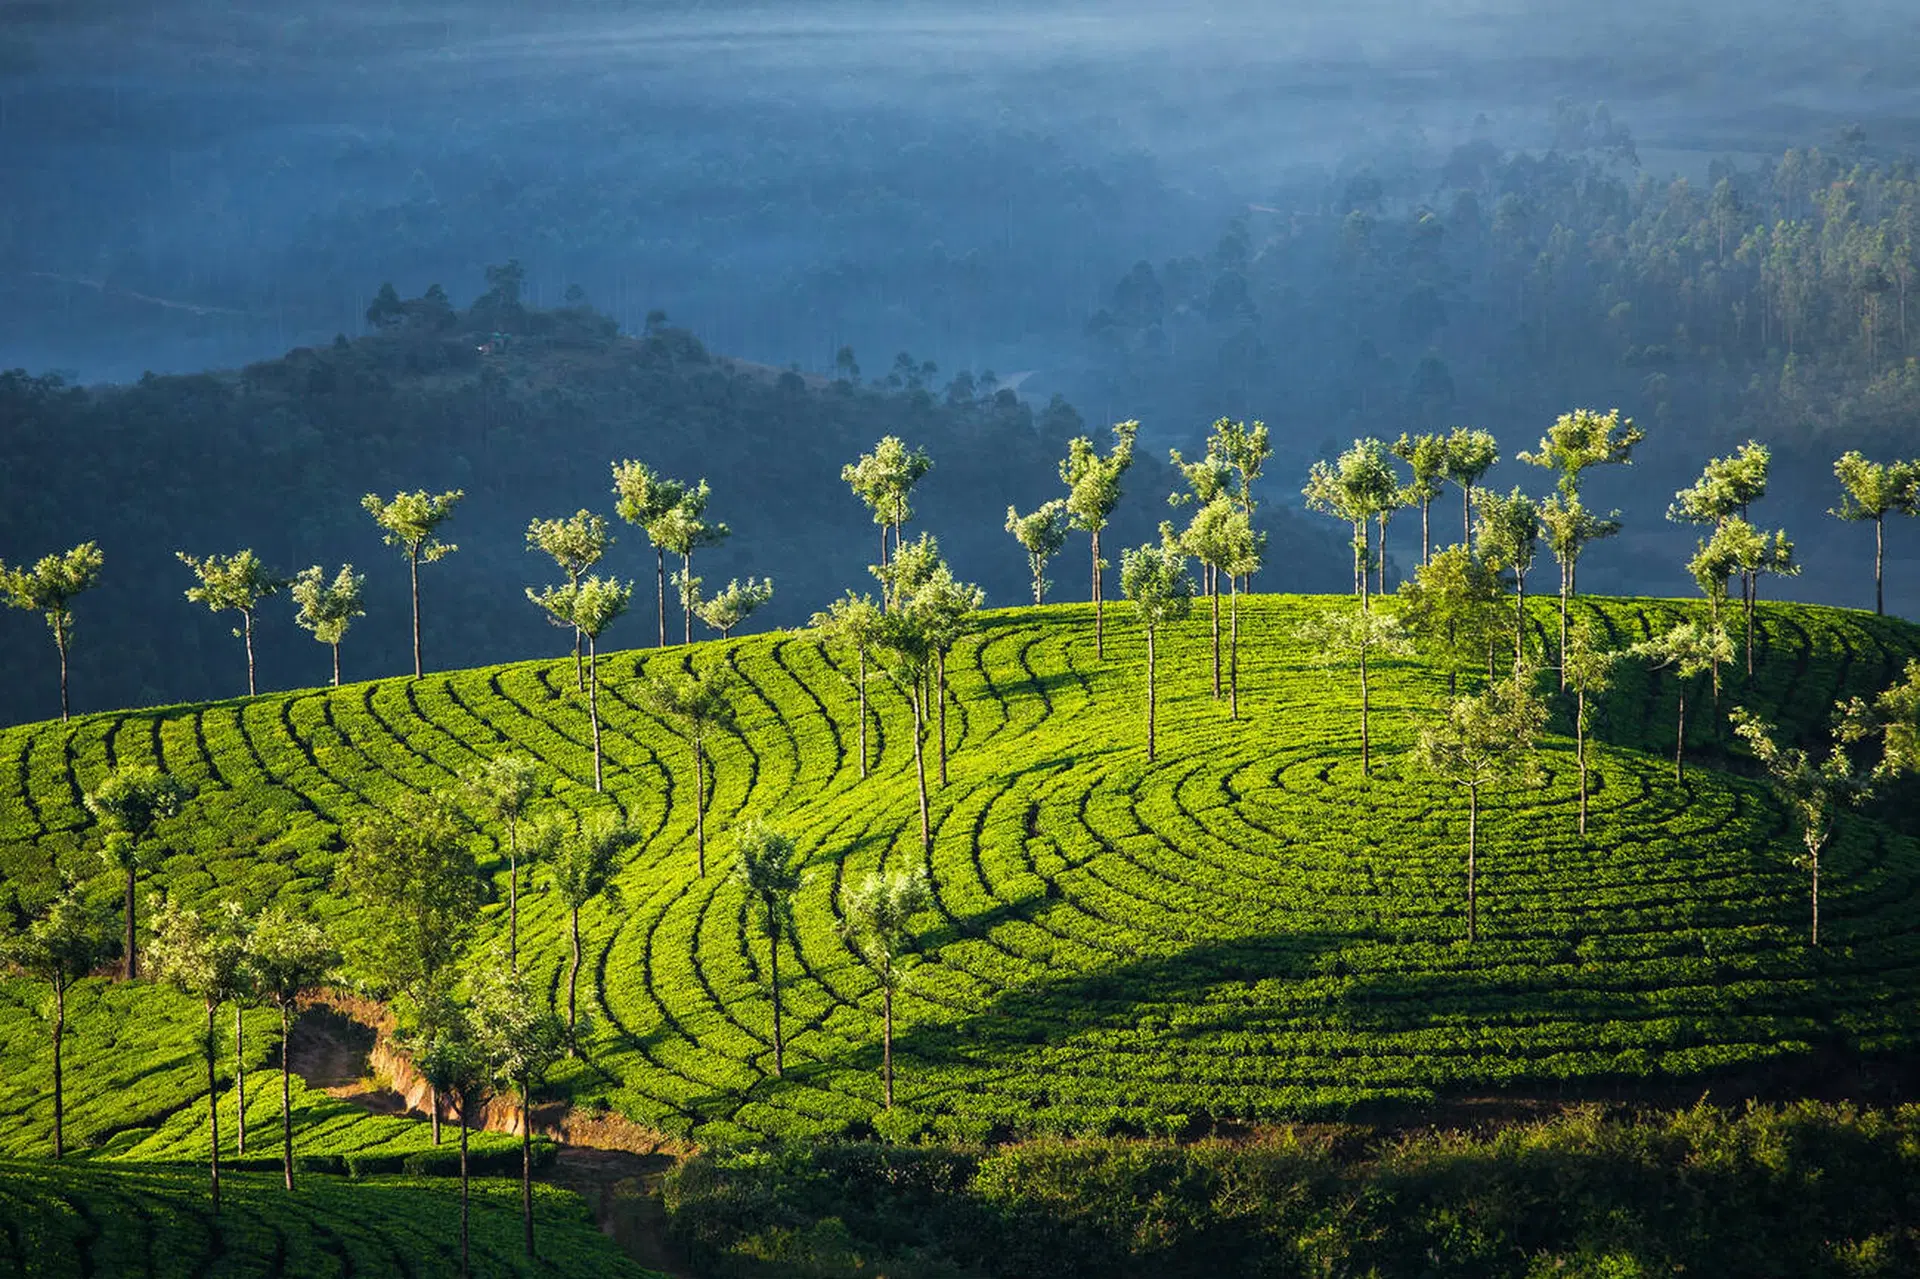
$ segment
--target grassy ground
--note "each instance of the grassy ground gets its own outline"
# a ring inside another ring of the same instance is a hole
[[[1837,695],[1880,689],[1920,647],[1920,629],[1854,612],[1763,604],[1755,679],[1728,672],[1717,712],[1703,680],[1693,691],[1689,740],[1702,748],[1683,784],[1672,779],[1673,678],[1629,669],[1599,712],[1590,835],[1576,834],[1571,739],[1549,738],[1545,785],[1483,803],[1480,943],[1465,944],[1464,799],[1420,775],[1409,752],[1418,726],[1445,697],[1441,674],[1410,661],[1375,672],[1373,779],[1360,778],[1356,681],[1318,668],[1291,636],[1303,616],[1351,601],[1261,596],[1243,608],[1242,720],[1212,699],[1201,613],[1162,644],[1160,761],[1149,767],[1142,747],[1144,644],[1124,605],[1108,608],[1106,661],[1095,660],[1089,605],[991,612],[951,659],[951,782],[933,793],[934,849],[921,858],[906,703],[881,680],[872,685],[872,776],[860,778],[851,665],[801,633],[614,655],[602,661],[608,792],[593,793],[589,727],[570,658],[0,730],[0,873],[26,894],[58,864],[81,865],[95,841],[80,796],[115,762],[156,761],[199,789],[149,882],[192,898],[299,899],[337,920],[350,912],[328,889],[342,829],[401,790],[441,788],[490,755],[524,753],[546,770],[549,809],[621,808],[648,833],[621,875],[625,909],[588,908],[580,999],[593,1024],[558,1090],[707,1143],[840,1132],[1176,1131],[1205,1118],[1293,1118],[1478,1091],[1657,1085],[1734,1067],[1907,1048],[1916,1040],[1920,845],[1872,815],[1845,822],[1825,866],[1822,950],[1806,946],[1806,877],[1789,863],[1796,836],[1761,783],[1719,757],[1728,706],[1742,703],[1812,733]],[[837,933],[842,889],[869,870],[925,864],[937,889],[912,981],[897,1007],[899,1112],[880,1115],[878,986]],[[787,1076],[773,1078],[766,952],[730,870],[729,825],[758,813],[803,839],[811,868],[796,903],[797,948],[782,954]],[[734,667],[741,734],[718,739],[708,801],[709,875],[694,874],[692,777],[685,743],[640,708],[635,675],[693,661]],[[9,1152],[46,1141],[36,992],[16,982],[0,1004],[0,1049],[17,1084],[0,1083]],[[566,919],[549,893],[522,897],[521,959],[564,1007]],[[185,1004],[93,982],[81,1001],[122,1003],[134,1061],[156,1060]],[[1612,599],[1578,604],[1623,644],[1665,628],[1686,606]],[[185,1075],[144,1097],[122,1089],[110,1124],[74,1114],[82,1127],[153,1126],[192,1095]],[[503,831],[473,836],[496,892],[484,929],[505,931]],[[98,1070],[104,1047],[75,1052],[76,1079]],[[1551,614],[1543,600],[1532,618],[1543,643]]]

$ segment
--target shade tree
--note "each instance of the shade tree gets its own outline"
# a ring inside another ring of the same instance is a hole
[[[67,1023],[67,996],[74,984],[113,956],[116,946],[109,914],[88,900],[82,885],[69,882],[17,932],[0,931],[0,970],[47,983],[52,1000],[50,1027],[52,1065],[53,1157],[60,1160],[65,1154],[65,1106],[63,1046]],[[11,922],[10,916],[0,915],[0,926]]]
[[[1190,615],[1195,586],[1187,568],[1185,551],[1170,522],[1162,522],[1160,544],[1149,543],[1122,551],[1121,582],[1124,594],[1132,604],[1145,634],[1147,662],[1146,681],[1146,749],[1149,763],[1156,759],[1157,639],[1163,628]],[[1215,632],[1217,645],[1217,609]]]
[[[1484,664],[1490,681],[1493,676],[1493,652],[1504,624],[1503,591],[1496,573],[1464,545],[1455,545],[1437,553],[1400,587],[1398,615],[1419,648],[1447,669],[1449,697],[1459,694],[1459,676]]]
[[[1364,608],[1368,607],[1368,571],[1373,563],[1370,535],[1370,520],[1399,501],[1400,487],[1383,442],[1373,439],[1357,440],[1333,462],[1319,461],[1312,465],[1303,494],[1309,507],[1348,523],[1353,530],[1354,586]]]
[[[894,1103],[893,1035],[895,994],[906,984],[910,970],[906,962],[916,941],[912,920],[933,905],[932,886],[924,871],[916,867],[887,874],[871,873],[844,895],[841,917],[841,935],[875,977],[882,994],[883,1008],[882,1073],[885,1107],[890,1110]]]
[[[1617,407],[1604,414],[1592,409],[1577,408],[1558,417],[1533,452],[1522,451],[1515,456],[1517,461],[1559,472],[1556,486],[1562,499],[1578,499],[1583,472],[1596,465],[1630,465],[1633,447],[1645,439],[1645,433],[1629,418],[1623,419]]]
[[[1871,773],[1878,780],[1920,772],[1920,659],[1909,659],[1899,680],[1869,700],[1856,695],[1835,708],[1836,732],[1841,742],[1851,745],[1876,736],[1881,742],[1881,758]]]
[[[1635,644],[1628,650],[1632,656],[1649,663],[1650,670],[1673,670],[1678,696],[1675,766],[1675,781],[1684,781],[1684,748],[1686,732],[1687,685],[1689,681],[1732,659],[1731,640],[1722,626],[1711,618],[1704,623],[1697,620],[1682,621],[1663,634]]]
[[[770,577],[755,581],[751,576],[743,582],[737,579],[730,580],[728,586],[711,597],[695,602],[695,612],[706,625],[719,632],[723,639],[729,638],[732,630],[772,599],[773,589]]]
[[[917,786],[922,851],[931,849],[931,825],[924,753],[927,687],[936,663],[937,638],[931,617],[923,610],[897,609],[882,614],[874,630],[873,654],[880,670],[907,698],[913,717],[913,752]]]
[[[1349,611],[1334,607],[1311,615],[1297,627],[1296,636],[1317,663],[1329,668],[1357,667],[1360,708],[1360,731],[1363,778],[1370,777],[1370,672],[1373,663],[1383,658],[1407,658],[1415,652],[1400,617],[1384,610],[1376,611],[1364,608]]]
[[[736,678],[728,667],[717,665],[701,670],[673,670],[657,675],[648,672],[637,689],[643,706],[676,729],[688,744],[695,779],[695,825],[698,874],[705,878],[705,844],[704,817],[706,805],[705,760],[707,739],[715,732],[736,730],[737,721],[730,698]]]
[[[912,517],[911,494],[914,487],[931,470],[932,461],[924,449],[908,447],[899,437],[888,435],[877,442],[873,451],[842,467],[841,477],[870,511],[873,521],[881,529],[880,564],[889,563],[888,532],[892,533],[893,552],[897,553],[902,541],[904,525]]]
[[[289,583],[289,594],[296,607],[296,624],[312,633],[317,642],[328,644],[332,652],[332,686],[340,686],[339,647],[353,619],[365,615],[363,603],[364,574],[357,574],[349,562],[328,581],[322,566],[314,565],[298,572]]]
[[[531,1184],[531,1097],[554,1064],[567,1052],[567,1027],[508,965],[480,964],[473,986],[471,1017],[476,1039],[487,1062],[491,1078],[510,1090],[519,1104],[522,1141],[521,1181],[524,1252],[529,1258],[536,1256]]]
[[[1082,436],[1070,440],[1068,456],[1059,463],[1059,477],[1068,489],[1066,501],[1072,527],[1090,533],[1092,597],[1096,613],[1096,659],[1104,659],[1102,572],[1107,565],[1100,555],[1101,534],[1122,494],[1121,480],[1132,464],[1134,447],[1139,428],[1139,421],[1127,420],[1113,425],[1114,445],[1106,454],[1101,454],[1090,437]]]
[[[1870,520],[1875,524],[1876,540],[1874,563],[1876,614],[1885,614],[1883,576],[1885,518],[1890,514],[1912,516],[1920,512],[1920,460],[1883,463],[1870,461],[1857,451],[1849,451],[1835,462],[1834,472],[1843,489],[1841,504],[1830,512],[1841,520],[1855,522]]]
[[[101,855],[108,866],[124,874],[124,977],[129,980],[139,977],[136,898],[138,873],[146,864],[148,842],[157,824],[178,815],[194,793],[187,784],[153,766],[128,764],[116,767],[83,797],[85,805],[105,834]]]
[[[526,532],[528,551],[542,551],[549,555],[566,578],[568,587],[577,586],[583,576],[599,562],[612,542],[606,518],[582,508],[571,517],[532,520]],[[574,631],[574,653],[576,664],[576,686],[584,691],[585,687],[581,656],[583,633],[576,627]]]
[[[60,554],[44,556],[31,567],[10,568],[0,562],[0,595],[9,606],[41,612],[53,636],[59,657],[61,720],[69,719],[68,663],[74,623],[72,600],[98,583],[105,557],[96,543],[88,541]]]
[[[631,601],[633,584],[616,578],[593,575],[561,587],[549,587],[536,594],[530,587],[526,592],[529,600],[544,610],[556,626],[569,627],[586,638],[588,647],[588,668],[586,684],[593,743],[595,791],[603,790],[601,728],[597,705],[597,641],[607,626],[625,612]]]
[[[1778,801],[1788,810],[1800,832],[1802,843],[1801,865],[1811,873],[1811,946],[1820,946],[1820,897],[1822,854],[1832,838],[1839,815],[1846,808],[1857,805],[1871,795],[1870,779],[1856,774],[1843,746],[1837,741],[1825,757],[1817,760],[1802,748],[1779,745],[1775,726],[1741,706],[1729,712],[1735,734],[1742,739],[1767,771],[1768,779]]]
[[[1589,511],[1576,493],[1570,496],[1555,492],[1539,503],[1537,513],[1540,530],[1559,568],[1559,651],[1562,655],[1562,668],[1568,643],[1569,611],[1570,601],[1576,589],[1578,561],[1590,543],[1617,535],[1622,527],[1617,509],[1605,518]],[[1566,686],[1564,668],[1560,674],[1561,688]]]
[[[666,646],[666,583],[665,556],[674,526],[669,519],[687,495],[687,486],[679,481],[658,474],[643,462],[630,459],[612,464],[617,514],[625,521],[644,530],[656,554],[658,644]]]
[[[1589,789],[1589,771],[1587,763],[1587,744],[1590,732],[1590,702],[1610,687],[1613,670],[1626,653],[1602,644],[1589,620],[1584,620],[1573,628],[1562,651],[1562,687],[1572,689],[1575,701],[1573,720],[1575,729],[1578,796],[1578,831],[1583,837],[1587,832]]]
[[[683,642],[691,643],[691,625],[700,580],[692,574],[692,561],[695,551],[717,545],[730,536],[730,527],[722,522],[708,520],[704,515],[711,495],[707,481],[702,479],[696,485],[688,487],[677,504],[649,527],[649,535],[659,547],[681,557],[682,566],[673,579],[679,584],[683,615]]]
[[[1497,441],[1490,432],[1478,428],[1456,427],[1448,436],[1446,442],[1447,456],[1446,471],[1447,479],[1461,488],[1463,499],[1463,543],[1471,546],[1472,538],[1474,500],[1481,480],[1499,460]]]
[[[464,491],[455,489],[434,496],[425,491],[399,492],[389,501],[371,493],[364,495],[361,504],[382,531],[384,542],[403,551],[408,558],[412,607],[412,634],[415,679],[421,678],[423,670],[422,660],[419,569],[422,564],[431,564],[458,550],[457,544],[440,540],[438,531],[464,496]]]
[[[1525,661],[1525,580],[1536,558],[1542,529],[1539,504],[1516,487],[1506,497],[1488,491],[1481,498],[1481,514],[1476,531],[1478,553],[1491,570],[1509,575],[1513,583],[1515,600],[1515,670]]]
[[[1419,506],[1421,517],[1421,566],[1429,564],[1433,545],[1430,524],[1431,503],[1444,492],[1448,474],[1449,451],[1446,436],[1432,433],[1413,435],[1404,432],[1391,446],[1391,453],[1409,466],[1412,480],[1403,489],[1411,504]]]
[[[604,900],[610,908],[618,909],[622,902],[616,878],[624,854],[642,837],[621,815],[599,811],[581,818],[577,824],[560,822],[544,865],[547,882],[569,917],[570,956],[567,977],[567,1030],[570,1055],[576,1051],[576,979],[581,961],[580,911],[594,900]]]
[[[869,767],[867,685],[869,658],[880,633],[882,610],[866,595],[855,596],[849,591],[825,610],[813,614],[808,625],[817,632],[823,646],[832,646],[852,654],[856,663],[856,675],[852,681],[857,699],[859,770],[862,779],[868,775]]]
[[[734,877],[746,894],[769,946],[768,986],[771,998],[775,1077],[784,1075],[784,1045],[779,967],[780,941],[792,931],[791,903],[802,882],[803,853],[794,838],[771,827],[756,818],[748,818],[735,833],[737,849]]]
[[[320,988],[340,962],[339,954],[323,927],[283,906],[270,907],[251,927],[243,957],[246,988],[278,1010],[281,1023],[281,1054],[282,1173],[286,1190],[294,1189],[293,1136],[290,1099],[291,1058],[286,1046],[290,1043],[292,1015],[299,1001]]]
[[[507,829],[509,920],[508,947],[509,965],[517,972],[518,892],[521,828],[532,803],[544,790],[538,765],[528,757],[510,754],[492,758],[462,775],[461,785],[465,795],[490,820],[503,824]],[[537,851],[542,847],[536,840],[530,850]]]
[[[1440,780],[1466,793],[1469,802],[1466,856],[1468,943],[1477,942],[1477,880],[1478,818],[1482,794],[1495,787],[1538,786],[1541,775],[1536,753],[1537,742],[1546,722],[1546,709],[1533,692],[1534,672],[1523,667],[1477,694],[1452,698],[1444,717],[1420,730],[1415,755],[1421,766]]]
[[[474,1104],[485,1096],[493,1073],[486,1049],[473,1027],[469,1008],[449,1001],[429,1033],[411,1046],[414,1068],[428,1083],[435,1096],[453,1100],[459,1125],[460,1209],[460,1263],[462,1277],[470,1275],[470,1193],[469,1140],[470,1118]]]
[[[214,1215],[220,1211],[220,1154],[215,1017],[220,1005],[240,995],[244,978],[244,940],[217,919],[209,920],[175,900],[164,900],[155,915],[152,943],[154,966],[160,977],[202,1001],[206,1017],[202,1041],[208,1091],[211,1202]]]
[[[243,625],[232,632],[235,638],[243,638],[246,650],[248,695],[256,694],[253,630],[254,615],[259,605],[288,585],[288,580],[269,572],[251,549],[244,549],[231,556],[212,555],[201,559],[182,551],[175,556],[193,571],[200,583],[184,592],[189,601],[205,604],[214,614],[231,610],[241,615]]]
[[[1006,530],[1014,536],[1026,553],[1029,565],[1034,605],[1043,603],[1045,591],[1052,584],[1045,576],[1047,562],[1063,547],[1071,526],[1071,519],[1065,499],[1054,499],[1043,504],[1029,515],[1021,516],[1011,504],[1007,509]]]

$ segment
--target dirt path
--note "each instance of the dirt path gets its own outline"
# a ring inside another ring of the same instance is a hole
[[[604,1121],[582,1120],[556,1107],[537,1107],[534,1130],[558,1142],[558,1158],[538,1179],[582,1195],[601,1230],[640,1264],[680,1279],[691,1274],[670,1240],[660,1189],[661,1178],[678,1162],[675,1154],[603,1148],[579,1143],[581,1137],[619,1143],[626,1135]],[[292,1071],[312,1087],[378,1115],[418,1114],[398,1091],[374,1082],[372,1061],[377,1033],[370,1027],[330,1007],[316,1005],[303,1010],[292,1024],[287,1050]],[[489,1108],[487,1128],[507,1127]]]

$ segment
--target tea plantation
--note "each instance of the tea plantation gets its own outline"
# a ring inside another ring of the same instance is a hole
[[[1243,604],[1239,722],[1213,696],[1202,614],[1161,638],[1159,762],[1144,757],[1144,641],[1124,605],[1108,609],[1105,661],[1096,660],[1090,605],[986,612],[949,660],[950,782],[939,786],[934,740],[927,744],[935,832],[923,863],[907,701],[882,679],[870,681],[870,776],[860,776],[852,657],[823,649],[812,633],[766,635],[602,658],[606,793],[593,791],[592,733],[570,658],[0,729],[0,891],[37,892],[62,867],[85,867],[97,840],[81,795],[117,763],[154,762],[196,788],[146,883],[197,902],[297,900],[346,928],[353,910],[329,888],[344,829],[403,791],[443,789],[490,756],[522,754],[545,770],[548,810],[618,807],[647,832],[619,876],[623,906],[589,905],[582,918],[583,1057],[562,1066],[552,1091],[705,1144],[841,1133],[970,1137],[1037,1132],[1176,1133],[1210,1121],[1325,1117],[1449,1096],[1703,1082],[1723,1072],[1910,1050],[1920,1036],[1920,843],[1889,801],[1843,821],[1823,870],[1823,947],[1807,945],[1807,885],[1790,820],[1730,743],[1725,711],[1747,705],[1817,745],[1835,697],[1883,689],[1920,650],[1920,628],[1862,613],[1762,604],[1756,676],[1727,670],[1717,710],[1703,678],[1691,691],[1687,778],[1673,779],[1675,678],[1628,663],[1596,715],[1589,833],[1576,833],[1572,738],[1563,709],[1544,747],[1546,783],[1482,801],[1478,943],[1465,942],[1465,798],[1420,773],[1410,750],[1419,726],[1445,702],[1446,676],[1419,661],[1388,662],[1373,672],[1373,778],[1361,778],[1357,680],[1320,668],[1293,635],[1304,618],[1352,600],[1255,596]],[[69,1139],[119,1157],[191,1157],[197,1005],[154,987],[92,980],[75,996],[68,1061]],[[879,987],[838,930],[844,889],[869,871],[925,864],[937,903],[919,922],[919,959],[896,1005],[897,1109],[881,1110]],[[751,813],[796,836],[810,852],[781,969],[787,1035],[785,1076],[774,1078],[766,944],[730,871],[729,826]],[[642,708],[640,673],[713,662],[733,668],[739,732],[711,738],[707,876],[696,875],[693,772],[685,741]],[[0,1156],[39,1154],[50,1146],[41,988],[0,984]],[[520,959],[564,1008],[568,920],[551,892],[522,892]],[[1620,647],[1664,630],[1694,606],[1646,600],[1581,600],[1575,605]],[[303,1093],[302,1149],[376,1149],[394,1138]],[[505,935],[505,833],[476,822],[473,843],[494,886],[485,932]],[[263,1072],[257,1119],[270,1135],[278,1084]],[[252,1040],[269,1060],[277,1027],[263,1016]],[[1531,620],[1543,643],[1558,616],[1541,600]]]

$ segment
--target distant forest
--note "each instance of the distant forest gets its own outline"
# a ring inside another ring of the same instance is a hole
[[[673,477],[712,484],[708,518],[729,524],[732,536],[694,561],[710,595],[735,576],[772,577],[775,595],[751,626],[801,625],[845,590],[875,591],[876,527],[839,472],[887,433],[927,449],[933,461],[907,532],[932,531],[960,575],[986,586],[990,605],[1030,600],[1026,554],[1002,526],[1009,503],[1025,511],[1064,493],[1056,468],[1075,434],[1107,435],[1057,398],[1039,412],[968,373],[935,386],[936,366],[904,356],[868,379],[849,350],[836,380],[725,360],[657,313],[635,339],[586,304],[541,311],[522,304],[517,263],[489,271],[489,289],[462,312],[436,287],[411,300],[383,288],[367,311],[374,333],[223,373],[145,377],[133,385],[84,388],[17,370],[0,375],[0,408],[9,454],[0,494],[0,559],[16,565],[89,539],[99,542],[107,558],[100,586],[75,602],[74,711],[244,694],[246,663],[232,614],[217,615],[183,597],[196,580],[174,552],[226,555],[250,547],[278,574],[350,561],[367,579],[367,614],[341,645],[347,681],[409,669],[408,565],[359,506],[363,494],[462,489],[466,496],[439,534],[460,551],[420,570],[427,667],[443,669],[550,654],[571,647],[522,590],[561,579],[551,559],[526,549],[527,522],[590,509],[610,518],[617,543],[599,570],[641,580],[632,611],[603,638],[608,649],[655,642],[654,557],[643,531],[614,520],[611,463],[634,457]],[[54,645],[37,616],[8,609],[0,617],[0,719],[37,719],[59,714]],[[329,651],[295,626],[285,593],[263,604],[256,629],[261,691],[326,682]],[[1325,589],[1339,584],[1338,539],[1275,502],[1264,520],[1280,563],[1269,589]],[[1127,477],[1108,548],[1152,538],[1178,480],[1163,458],[1142,457]],[[1081,534],[1052,565],[1060,598],[1086,598],[1089,550]],[[670,640],[682,629],[669,588]]]

